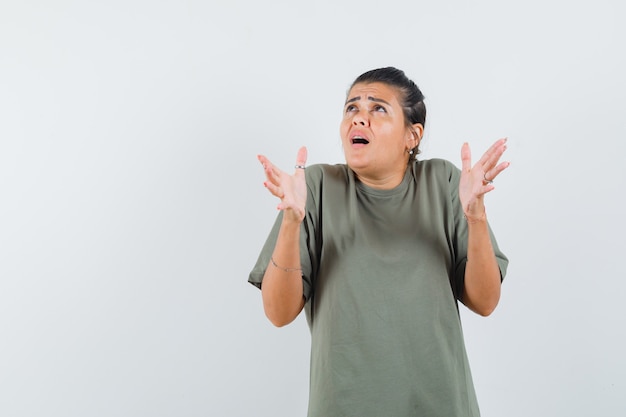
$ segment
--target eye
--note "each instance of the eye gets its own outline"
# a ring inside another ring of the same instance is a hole
[[[356,110],[356,106],[351,104],[346,106],[345,110],[346,114],[347,112],[351,112]]]
[[[373,108],[374,111],[377,112],[382,112],[387,113],[386,108],[381,105],[375,105]]]

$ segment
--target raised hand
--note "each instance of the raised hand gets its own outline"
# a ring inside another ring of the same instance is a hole
[[[258,155],[258,159],[264,167],[266,178],[264,185],[272,194],[281,200],[276,209],[284,210],[284,219],[300,222],[304,219],[305,213],[305,207],[307,192],[304,169],[307,157],[307,151],[306,147],[301,147],[298,152],[296,160],[295,172],[291,175],[279,169],[273,164],[263,155]]]
[[[472,167],[471,160],[471,151],[468,143],[464,143],[461,151],[462,169],[459,187],[459,196],[465,215],[469,221],[476,220],[481,220],[485,218],[484,195],[495,188],[492,183],[497,176],[510,165],[509,162],[498,162],[506,149],[506,137],[498,140],[487,150],[476,164]]]

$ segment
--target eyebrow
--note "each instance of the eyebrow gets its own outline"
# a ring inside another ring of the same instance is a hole
[[[388,105],[391,106],[388,102],[382,99],[370,96],[370,97],[366,98],[370,101],[376,102],[380,102]],[[345,105],[346,104],[361,100],[361,96],[356,96],[346,101]]]

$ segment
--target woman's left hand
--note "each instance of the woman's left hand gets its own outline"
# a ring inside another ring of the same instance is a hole
[[[506,138],[502,138],[497,141],[488,149],[474,166],[471,165],[471,151],[468,143],[464,143],[461,151],[462,165],[462,169],[459,187],[459,196],[465,216],[470,220],[480,220],[485,218],[484,195],[495,188],[492,183],[498,175],[510,165],[509,162],[504,162],[498,163],[503,154],[506,149]]]

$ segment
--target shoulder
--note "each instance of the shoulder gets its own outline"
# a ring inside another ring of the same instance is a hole
[[[307,207],[311,210],[319,210],[323,201],[339,201],[339,196],[346,196],[345,190],[349,187],[353,177],[349,168],[344,164],[338,164],[334,165],[326,164],[314,164],[307,167],[305,171],[307,190],[308,188]]]
[[[306,167],[306,180],[309,187],[326,182],[332,182],[337,181],[346,182],[350,176],[350,171],[346,164],[337,164],[333,165],[329,164],[314,164]]]
[[[423,186],[427,190],[427,194],[433,198],[442,198],[449,202],[453,202],[458,199],[458,191],[461,174],[461,170],[451,162],[447,160],[438,158],[426,160],[419,160],[415,165],[415,175],[417,186]]]
[[[432,158],[434,159],[418,160],[415,164],[416,172],[427,177],[431,177],[438,178],[442,180],[446,180],[449,182],[458,182],[460,175],[460,169],[450,161],[439,158]]]

